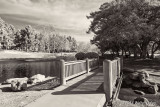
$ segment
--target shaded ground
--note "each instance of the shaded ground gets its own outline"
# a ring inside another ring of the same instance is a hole
[[[152,74],[159,75],[160,75],[160,59],[152,59],[154,60],[148,59],[143,59],[145,60],[141,59],[137,59],[129,58],[128,59],[124,59],[124,68],[129,68],[134,70],[135,71],[139,70],[142,71],[146,71]]]
[[[154,81],[154,82],[159,83],[160,83],[160,60],[156,59],[153,60],[147,59],[144,60],[138,59],[135,60],[131,58],[129,59],[124,59],[124,68],[128,68],[133,70],[134,71],[148,71],[146,72],[150,73],[150,77],[148,77]],[[136,97],[141,96],[146,97],[149,101],[154,102],[155,102],[159,105],[160,105],[160,101],[159,103],[160,97],[160,93],[159,91],[156,95],[152,94],[148,94],[142,95],[136,94],[132,88],[125,86],[122,84],[123,88],[122,86],[120,91],[119,98],[119,99],[129,101],[133,101]],[[126,73],[125,71],[124,73]]]

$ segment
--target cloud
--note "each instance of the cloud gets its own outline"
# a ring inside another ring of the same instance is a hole
[[[59,32],[66,33],[66,35],[72,35],[78,38],[79,39],[84,37],[84,38],[88,37],[89,40],[92,36],[85,33],[90,25],[90,21],[85,17],[91,12],[97,10],[102,3],[106,2],[106,0],[0,0],[0,17],[3,17],[5,21],[6,20],[10,22],[12,24],[17,27],[22,27],[22,23],[27,24],[27,23],[32,25],[41,24],[41,25],[45,24],[49,24],[54,26]],[[14,25],[17,24],[14,22],[18,22],[19,19],[19,21],[18,25]],[[110,1],[112,0],[107,0]],[[77,37],[80,36],[82,37]]]

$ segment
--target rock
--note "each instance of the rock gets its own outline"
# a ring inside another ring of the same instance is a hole
[[[145,97],[136,97],[138,98],[134,99],[134,103],[140,102],[145,104],[149,104],[148,98],[147,100]]]
[[[152,85],[157,85],[155,84],[159,85],[156,83],[155,82],[155,81],[151,79],[146,79],[146,81],[147,81]]]
[[[32,76],[29,80],[30,83],[35,84],[39,82],[43,82],[45,80],[45,76],[40,74],[39,74]]]
[[[137,94],[144,95],[146,94],[142,91],[138,90],[134,90],[134,92]]]
[[[145,74],[141,73],[139,75],[139,81],[144,81],[146,78]]]
[[[19,85],[18,89],[21,90],[26,90],[27,88],[27,82],[25,81],[21,81],[17,83],[19,83]]]
[[[149,78],[149,73],[145,71],[143,71],[139,73],[144,74],[146,79]]]
[[[141,83],[139,82],[133,82],[132,86],[135,88],[140,88],[141,87]]]
[[[134,82],[128,77],[127,77],[123,79],[123,81],[126,85],[130,85]]]
[[[148,81],[144,80],[142,80],[141,83],[141,87],[143,88],[147,88],[151,86],[152,86]]]
[[[148,88],[148,92],[152,94],[156,94],[158,90],[158,86],[157,85],[153,85]]]
[[[129,78],[133,80],[138,80],[139,76],[139,74],[140,73],[137,72],[129,74]]]
[[[11,83],[11,87],[12,91],[20,91],[28,89],[27,88],[27,81],[12,81]]]
[[[28,81],[28,78],[26,77],[22,78],[12,78],[8,79],[1,84],[11,84],[12,81]]]
[[[11,90],[13,91],[17,91],[18,90],[17,87],[17,81],[12,81],[11,84]]]

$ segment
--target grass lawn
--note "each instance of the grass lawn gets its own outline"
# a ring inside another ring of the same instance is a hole
[[[45,53],[31,52],[18,51],[12,50],[3,50],[5,51],[0,51],[0,59],[9,59],[24,58],[52,58],[56,57],[56,55],[52,53]]]
[[[9,50],[2,50],[4,51],[0,51],[0,59],[14,59],[23,58],[21,59],[30,58],[56,58],[62,56],[73,56],[76,54],[74,53],[51,53],[37,52],[27,52],[23,51]]]

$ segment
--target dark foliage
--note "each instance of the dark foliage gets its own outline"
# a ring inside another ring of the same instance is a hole
[[[82,52],[80,52],[75,55],[75,56],[77,60],[84,60],[86,58],[86,54]]]
[[[86,54],[86,58],[92,59],[93,58],[98,58],[99,56],[97,53],[93,52],[89,52],[87,53]]]

